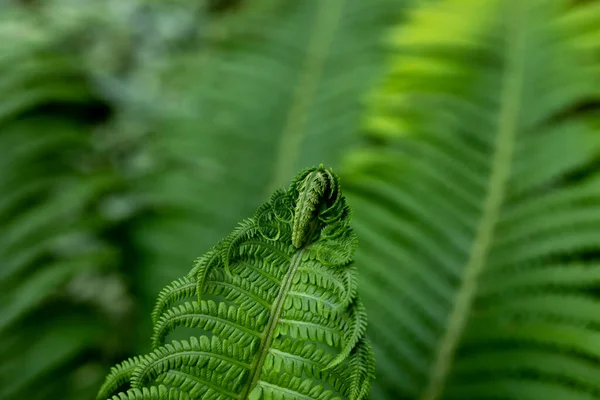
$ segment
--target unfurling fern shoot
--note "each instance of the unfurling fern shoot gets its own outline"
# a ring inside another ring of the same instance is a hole
[[[248,219],[241,222],[230,235],[197,260],[189,275],[176,280],[160,292],[153,315],[154,331],[152,340],[154,351],[144,356],[132,358],[114,367],[100,390],[98,398],[126,399],[285,400],[360,400],[368,395],[374,375],[373,351],[365,337],[366,312],[357,294],[356,268],[351,263],[358,241],[350,225],[350,211],[342,194],[337,176],[322,166],[301,171],[287,190],[279,190]],[[194,328],[197,332],[189,339],[166,342],[167,336],[179,327]]]

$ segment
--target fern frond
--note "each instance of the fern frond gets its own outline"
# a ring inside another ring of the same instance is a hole
[[[111,368],[111,370],[105,381],[99,390],[97,397],[97,399],[104,399],[108,397],[123,385],[131,381],[134,371],[140,363],[140,357],[133,357]]]
[[[238,249],[240,244],[254,236],[255,236],[258,231],[258,223],[253,219],[248,219],[241,222],[227,238],[223,242],[223,261],[226,271],[229,272],[230,265],[230,261],[237,255],[232,253]],[[277,241],[278,234],[272,239]]]
[[[249,348],[244,348],[224,340],[220,340],[215,335],[209,340],[205,335],[198,338],[192,337],[187,341],[176,341],[159,348],[153,352],[140,358],[131,377],[131,384],[135,387],[141,387],[163,373],[183,367],[192,367],[198,370],[203,368],[221,374],[243,375],[249,366],[250,356]],[[219,381],[211,383],[218,385]]]
[[[158,321],[158,318],[163,314],[166,309],[170,309],[174,304],[185,299],[189,299],[196,296],[197,284],[196,280],[188,277],[184,277],[176,280],[167,286],[160,292],[154,309],[152,313],[152,320],[155,325]]]
[[[367,396],[371,387],[371,383],[375,378],[375,366],[374,355],[370,344],[363,338],[361,339],[353,350],[353,352],[350,358],[350,368],[351,372],[349,392],[348,397],[352,400],[361,400]]]
[[[455,0],[420,3],[390,36],[389,46],[395,51],[384,79],[372,96],[367,128],[370,144],[347,160],[346,191],[357,211],[353,224],[362,244],[356,260],[361,266],[361,295],[369,311],[370,334],[381,369],[372,395],[379,399],[418,398],[422,400],[503,398],[534,399],[550,398],[599,399],[600,385],[591,376],[598,373],[598,317],[600,309],[596,291],[600,226],[598,210],[600,136],[596,117],[600,63],[592,54],[600,47],[597,5],[550,0],[514,1]],[[576,112],[580,104],[593,104],[593,112]],[[361,392],[356,383],[351,391],[354,396]]]
[[[187,276],[196,280],[196,291],[199,302],[201,299],[201,293],[203,293],[205,280],[210,269],[215,268],[222,264],[222,257],[221,253],[217,251],[216,247],[212,247],[207,253],[195,260],[194,266]]]
[[[304,373],[315,378],[323,370],[322,366],[332,358],[331,354],[324,350],[319,348],[313,343],[300,340],[293,341],[288,338],[281,340],[278,339],[273,342],[273,345],[265,359],[265,367],[273,370],[278,373],[282,371],[296,376],[300,376]]]
[[[338,365],[345,360],[356,346],[359,340],[365,336],[367,325],[367,316],[366,311],[361,301],[357,299],[357,303],[354,305],[350,319],[350,324],[347,337],[345,340],[344,346],[339,354],[331,363],[327,365],[326,369],[332,368]]]
[[[159,319],[154,328],[154,334],[152,338],[153,347],[157,348],[163,344],[166,336],[179,326],[192,327],[204,329],[222,337],[237,341],[242,345],[247,345],[260,336],[259,326],[264,323],[264,318],[251,318],[249,314],[241,308],[229,306],[224,302],[216,303],[212,300],[204,301],[198,302],[188,302],[166,311]]]
[[[121,323],[128,313],[130,299],[116,267],[120,259],[119,245],[107,234],[129,216],[112,214],[110,202],[124,199],[124,178],[111,162],[114,152],[107,138],[94,133],[112,116],[108,101],[99,94],[85,66],[85,54],[73,41],[73,28],[82,27],[83,21],[76,17],[70,18],[69,27],[60,28],[51,20],[14,2],[1,2],[0,9],[0,89],[3,94],[0,104],[0,148],[5,149],[0,159],[0,226],[0,334],[2,367],[0,371],[0,398],[11,400],[25,398],[36,400],[47,398],[91,398],[104,377],[96,370],[122,349],[99,339],[109,332],[118,342],[128,329]],[[119,323],[126,329],[114,329]]]
[[[199,398],[197,399],[208,398],[222,400],[228,400],[236,398],[235,388],[240,385],[242,380],[246,378],[246,374],[241,374],[234,376],[225,376],[211,372],[205,369],[199,370],[190,369],[186,371],[183,366],[176,370],[170,370],[156,379],[158,383],[179,388],[189,394],[192,399]],[[211,382],[216,381],[220,382],[217,386]]]
[[[188,394],[180,391],[174,388],[168,388],[162,385],[157,386],[152,386],[148,388],[136,389],[138,388],[131,389],[126,392],[122,392],[117,395],[111,397],[110,400],[191,400]]]
[[[222,296],[229,301],[234,303],[254,317],[268,309],[274,300],[275,294],[263,289],[258,285],[253,282],[243,278],[238,275],[234,276],[230,276],[222,270],[215,270],[209,280],[206,281],[206,290],[218,296]]]
[[[233,233],[196,261],[192,270],[185,278],[175,281],[160,292],[154,315],[153,352],[139,358],[129,380],[136,396],[146,395],[145,387],[159,384],[177,388],[192,399],[223,399],[296,398],[320,400],[333,399],[357,399],[368,392],[374,361],[366,349],[366,314],[355,288],[357,270],[350,263],[356,247],[356,237],[349,225],[350,213],[340,189],[338,179],[332,172],[322,166],[301,171],[286,191],[278,191],[249,219],[243,220]],[[193,328],[198,334],[188,341],[175,341],[163,346],[166,337],[179,327]],[[177,305],[175,304],[196,294],[199,298]]]
[[[313,221],[319,211],[318,208],[322,203],[326,193],[331,192],[333,187],[329,178],[330,172],[328,171],[321,172],[320,170],[307,172],[305,177],[298,183],[298,187],[292,189],[299,194],[295,206],[292,234],[292,242],[296,248],[302,247],[310,238],[309,236],[314,225]]]
[[[330,346],[339,346],[342,340],[342,336],[339,327],[343,327],[344,330],[348,329],[347,324],[341,313],[333,312],[322,315],[315,313],[308,313],[304,310],[300,308],[291,308],[283,311],[279,326],[277,328],[277,334],[287,335],[319,342],[323,342]]]
[[[169,84],[161,88],[159,104],[169,110],[169,123],[149,126],[169,134],[150,136],[147,152],[161,169],[155,180],[146,181],[144,196],[159,211],[141,227],[136,225],[134,235],[142,253],[146,255],[140,272],[146,281],[158,286],[143,287],[143,294],[149,304],[167,280],[166,271],[180,277],[188,272],[189,261],[197,257],[198,248],[207,248],[225,237],[239,221],[253,215],[257,205],[263,202],[277,189],[289,183],[296,170],[323,162],[335,167],[341,157],[355,142],[363,107],[360,100],[378,74],[385,49],[379,43],[381,35],[393,21],[392,16],[404,10],[407,2],[394,0],[341,0],[265,1],[245,2],[237,11],[234,24],[229,17],[214,23],[217,34],[202,41],[205,51],[192,52],[164,73]],[[294,207],[287,193],[275,203],[273,221],[292,220]],[[260,224],[263,239],[274,238],[278,232]]]
[[[310,285],[315,287],[324,289],[329,292],[336,295],[339,299],[339,307],[344,308],[348,305],[353,293],[352,282],[348,282],[349,275],[356,275],[352,266],[344,271],[340,271],[335,269],[319,268],[314,268],[309,261],[305,267],[300,268],[294,279],[294,284],[299,284]]]
[[[307,400],[328,400],[341,399],[336,394],[344,391],[343,381],[333,378],[327,379],[326,384],[334,389],[329,389],[324,385],[315,385],[313,380],[309,379],[305,379],[284,373],[280,375],[273,371],[262,380],[258,382],[256,387],[248,398],[250,400],[269,398],[280,400],[291,398]]]

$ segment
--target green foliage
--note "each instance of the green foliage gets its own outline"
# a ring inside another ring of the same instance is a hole
[[[378,379],[372,397],[395,399],[600,399],[600,353],[598,284],[600,223],[600,177],[597,166],[600,155],[597,109],[600,79],[600,7],[594,2],[573,5],[566,1],[458,0],[426,4],[410,12],[409,21],[390,36],[395,55],[390,60],[390,70],[373,99],[369,123],[371,145],[354,155],[345,168],[346,192],[356,211],[354,225],[362,243],[355,262],[361,266],[361,293],[370,312],[370,335],[378,361]]]
[[[357,209],[352,224],[361,240],[355,263],[345,266],[345,276],[304,263],[295,273],[293,285],[313,283],[342,304],[354,304],[334,325],[345,329],[313,331],[281,319],[272,349],[283,348],[306,365],[284,363],[280,355],[265,358],[264,367],[294,375],[300,367],[318,376],[349,368],[347,390],[355,394],[372,370],[358,367],[371,354],[364,342],[365,308],[369,310],[369,337],[377,357],[378,370],[371,399],[600,399],[598,333],[599,142],[598,95],[600,9],[597,2],[570,0],[447,0],[443,1],[349,0],[101,0],[0,1],[0,149],[0,372],[0,399],[90,399],[109,365],[140,352],[149,357],[135,357],[112,371],[110,393],[124,389],[117,399],[188,398],[187,392],[199,393],[214,376],[171,365],[164,355],[194,353],[189,362],[204,362],[202,352],[242,360],[253,357],[254,331],[267,322],[256,318],[277,299],[270,289],[282,270],[261,262],[262,276],[239,266],[239,247],[258,234],[264,244],[288,239],[290,253],[310,241],[312,216],[327,175],[313,175],[300,190],[307,196],[291,214],[304,215],[281,231],[274,229],[268,203],[252,218],[242,220],[304,165],[331,163],[342,176],[347,197]],[[331,243],[321,242],[320,262],[345,264],[348,254],[335,252],[336,244],[355,245],[348,230]],[[262,389],[266,398],[277,384],[302,391],[314,382],[265,373]],[[308,326],[324,326],[323,318],[294,308],[317,307],[313,301],[291,300],[290,322],[309,318]],[[388,70],[368,104],[366,136],[359,136],[363,99],[383,65]],[[237,390],[236,372],[250,369],[213,360],[210,365],[228,376],[225,391]],[[188,262],[227,234],[241,220],[233,233],[195,262],[192,275],[186,275]],[[248,324],[249,330],[208,322],[197,315]],[[289,209],[276,204],[275,225],[289,219]],[[219,334],[188,337],[198,324]],[[396,24],[387,49],[379,44],[389,25]],[[156,325],[152,353],[147,332]],[[398,15],[409,3],[414,7],[400,20]],[[364,307],[356,298],[359,279]],[[309,335],[307,343],[289,338]],[[250,346],[229,353],[241,342]],[[141,388],[125,390],[132,381]]]
[[[157,292],[174,276],[184,275],[190,259],[229,233],[232,226],[249,214],[276,189],[290,180],[298,169],[322,163],[336,167],[341,157],[357,140],[363,96],[381,66],[383,50],[379,39],[393,16],[395,0],[332,0],[274,1],[242,1],[238,12],[210,24],[200,52],[191,52],[164,71],[166,84],[156,102],[161,108],[152,111],[162,118],[150,121],[147,155],[156,167],[151,179],[144,179],[136,189],[151,206],[152,213],[135,227],[134,236],[140,267],[136,281],[144,283],[141,289],[150,309]]]
[[[106,366],[135,352],[147,352],[144,324],[156,292],[174,276],[183,275],[188,261],[223,235],[302,165],[322,162],[335,163],[356,133],[360,109],[359,99],[380,64],[381,48],[374,45],[389,19],[391,0],[378,0],[366,5],[361,1],[210,1],[207,6],[218,14],[206,12],[203,1],[107,0],[90,2],[75,0],[43,0],[39,1],[0,1],[0,56],[3,96],[0,107],[0,147],[7,150],[0,159],[0,219],[2,227],[0,234],[0,357],[0,397],[4,399],[88,399],[97,388]],[[324,284],[338,285],[326,275],[319,277]],[[230,290],[210,281],[211,290]],[[246,282],[233,282],[247,289]]]
[[[171,29],[176,7],[171,5],[168,12],[154,1],[129,1],[127,7],[118,9],[123,2],[109,0],[92,4],[62,0],[46,0],[25,6],[12,2],[0,2],[0,63],[2,98],[0,102],[0,194],[0,360],[0,399],[90,399],[97,390],[108,366],[128,353],[133,331],[132,305],[128,274],[132,273],[127,262],[129,256],[128,227],[134,217],[138,217],[141,201],[130,193],[140,173],[133,167],[134,149],[139,144],[126,129],[116,129],[123,103],[136,103],[130,87],[147,85],[137,65],[150,56],[157,57],[166,45],[174,45],[188,26],[178,19],[177,29]],[[139,23],[134,29],[130,21],[141,17],[152,27],[165,26],[170,29],[154,30],[152,35],[141,36]],[[123,98],[116,98],[115,92],[123,93]]]
[[[22,398],[41,399],[65,397],[80,398],[86,396],[102,377],[104,366],[98,357],[81,360],[81,354],[100,354],[106,356],[120,347],[104,339],[111,334],[123,340],[123,330],[115,334],[117,324],[124,324],[123,317],[128,311],[129,300],[122,281],[114,269],[120,252],[106,237],[107,229],[119,222],[120,216],[110,210],[122,187],[122,181],[109,162],[109,156],[97,146],[95,124],[101,123],[109,113],[107,105],[96,96],[82,67],[82,61],[50,22],[19,9],[0,10],[0,146],[2,153],[0,160],[0,309],[0,399]]]
[[[358,242],[350,225],[350,211],[341,192],[337,176],[322,167],[303,170],[292,182],[287,191],[279,190],[248,219],[239,224],[230,235],[197,260],[187,277],[175,281],[160,293],[153,315],[154,324],[153,351],[146,355],[130,359],[113,368],[98,395],[99,399],[109,397],[126,382],[130,383],[132,390],[114,396],[113,399],[232,399],[338,399],[361,400],[367,396],[374,376],[374,359],[366,338],[366,313],[356,291],[356,271],[350,264]],[[165,338],[179,327],[194,328],[194,335],[188,340],[174,340],[168,345]]]

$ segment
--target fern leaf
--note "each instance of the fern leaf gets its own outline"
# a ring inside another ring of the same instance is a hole
[[[111,397],[110,400],[190,400],[189,395],[181,392],[174,388],[168,389],[166,386],[160,385],[158,386],[152,386],[148,388],[136,389],[138,388],[131,389],[124,393],[122,392],[117,395]]]
[[[223,32],[202,41],[206,51],[193,52],[164,73],[169,77],[157,103],[169,108],[169,119],[175,123],[160,127],[170,134],[152,136],[148,152],[162,169],[155,179],[146,182],[147,196],[158,210],[167,209],[164,213],[158,212],[142,226],[135,226],[134,235],[142,253],[147,255],[139,269],[145,281],[158,286],[145,286],[142,293],[147,303],[153,304],[155,295],[170,278],[165,275],[167,270],[180,277],[188,272],[188,261],[198,256],[198,248],[207,248],[225,237],[238,221],[251,216],[259,205],[277,189],[288,183],[297,169],[324,162],[335,167],[342,156],[354,143],[363,109],[361,98],[379,71],[384,52],[379,39],[393,20],[391,16],[406,8],[406,1],[386,0],[334,0],[330,1],[312,0],[294,1],[277,0],[248,2],[236,10],[235,22],[218,20],[214,24],[215,32]],[[277,206],[273,219],[291,220],[294,208],[289,202],[283,207]],[[265,238],[276,236],[278,230],[263,227]],[[178,99],[172,104],[166,99]]]
[[[350,361],[351,377],[349,391],[349,399],[354,400],[360,400],[367,396],[370,390],[371,382],[375,377],[374,362],[374,355],[372,350],[370,344],[363,339],[361,339],[353,351]]]
[[[389,44],[395,51],[384,79],[373,95],[367,121],[370,146],[355,152],[346,164],[345,189],[357,211],[354,226],[362,242],[356,260],[361,266],[361,295],[368,309],[371,336],[380,368],[372,396],[377,399],[418,398],[422,400],[504,398],[526,399],[599,398],[600,384],[589,377],[600,374],[597,324],[600,307],[595,289],[600,231],[597,206],[599,183],[597,165],[600,143],[596,118],[600,64],[592,55],[600,46],[597,5],[550,0],[514,1],[453,0],[420,3],[389,37]],[[570,111],[593,99],[595,112]],[[352,386],[352,395],[359,393],[358,385]]]
[[[82,27],[82,20],[73,15],[68,25],[59,29],[53,20],[14,2],[1,2],[0,10],[0,89],[4,94],[0,102],[0,149],[10,149],[0,159],[0,226],[0,334],[2,367],[0,371],[0,399],[91,398],[103,378],[96,370],[122,349],[98,339],[109,331],[118,342],[126,329],[114,329],[128,313],[129,297],[115,268],[120,258],[118,245],[106,233],[122,222],[123,216],[112,214],[106,206],[124,192],[122,177],[109,160],[115,155],[106,138],[99,139],[93,134],[110,116],[107,103],[98,93],[85,67],[85,55],[72,40],[74,31]],[[86,378],[82,380],[79,375],[82,371]]]
[[[236,397],[236,388],[240,385],[242,380],[246,378],[246,374],[242,374],[235,376],[230,376],[222,375],[205,370],[196,370],[192,369],[186,370],[184,366],[176,370],[170,370],[157,378],[157,383],[176,387],[185,392],[192,398],[209,398],[219,400],[228,400]],[[221,382],[216,385],[211,382],[218,381]]]
[[[338,327],[343,326],[347,330],[347,323],[341,314],[337,312],[333,312],[322,315],[315,313],[307,313],[301,308],[291,308],[283,311],[280,323],[277,328],[277,333],[284,335],[298,336],[303,339],[309,339],[313,341],[324,342],[331,346],[339,346],[341,342],[342,338],[341,332]]]
[[[357,300],[352,313],[350,317],[351,321],[348,334],[341,352],[326,368],[327,369],[337,366],[347,358],[355,347],[360,339],[366,335],[367,319],[366,311],[361,301]]]
[[[97,396],[98,399],[104,399],[108,397],[123,385],[131,380],[135,369],[140,363],[140,357],[133,357],[111,368],[111,371],[100,389]]]
[[[195,302],[187,302],[181,305],[166,311],[160,318],[154,328],[154,334],[152,339],[153,347],[157,348],[164,343],[166,336],[179,326],[202,328],[224,338],[228,338],[239,341],[241,345],[247,345],[260,336],[258,328],[260,324],[264,324],[264,318],[257,319],[251,318],[243,309],[228,305],[224,302],[215,303],[212,299],[207,301]]]
[[[367,394],[373,375],[374,363],[365,341],[366,314],[355,288],[357,270],[350,264],[358,241],[349,224],[350,212],[333,171],[320,167],[303,170],[286,190],[276,191],[268,202],[259,207],[253,218],[244,220],[232,233],[197,261],[187,277],[176,281],[160,292],[154,315],[153,352],[139,358],[129,380],[134,391],[118,396],[148,396],[148,387],[174,387],[191,398],[232,399],[284,398],[319,399],[358,399]],[[174,341],[166,345],[162,345],[169,334],[182,326],[193,329],[198,333],[187,341]],[[176,305],[176,302],[198,295],[198,299]]]
[[[205,368],[220,374],[231,372],[237,376],[242,375],[249,366],[249,352],[226,341],[222,341],[215,336],[211,340],[203,335],[199,338],[192,337],[189,341],[174,341],[170,344],[162,347],[147,355],[140,358],[131,377],[131,384],[135,387],[140,387],[163,373],[186,366],[197,368]]]
[[[174,281],[168,285],[160,292],[154,309],[152,313],[152,319],[154,324],[156,324],[159,317],[163,314],[165,310],[171,308],[176,303],[184,299],[188,299],[196,296],[196,290],[197,284],[196,280],[188,277],[184,277]]]
[[[204,289],[204,285],[206,277],[210,269],[219,265],[222,263],[222,258],[220,253],[215,249],[217,248],[213,248],[204,255],[196,260],[194,266],[190,272],[188,273],[188,277],[195,278],[196,284],[196,292],[199,300],[201,300],[201,294]]]
[[[279,372],[284,371],[289,374],[300,376],[304,373],[314,377],[324,370],[322,366],[328,362],[333,356],[326,351],[317,347],[314,343],[302,341],[302,340],[294,341],[287,339],[283,340],[275,340],[265,360],[265,367],[279,373]]]
[[[268,309],[274,298],[274,294],[263,289],[260,286],[252,284],[239,276],[231,276],[221,270],[215,270],[210,278],[206,283],[207,291],[223,297],[239,306],[251,315],[255,317]]]

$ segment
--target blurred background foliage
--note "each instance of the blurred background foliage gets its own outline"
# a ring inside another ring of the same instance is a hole
[[[588,0],[300,0],[0,0],[0,399],[92,399],[111,364],[149,349],[150,311],[159,288],[188,272],[193,261],[304,167],[323,163],[337,170],[355,213],[355,225],[362,245],[356,256],[378,364],[373,399],[600,399],[600,303],[598,299],[600,223],[600,144],[598,110],[600,95],[600,3]]]

